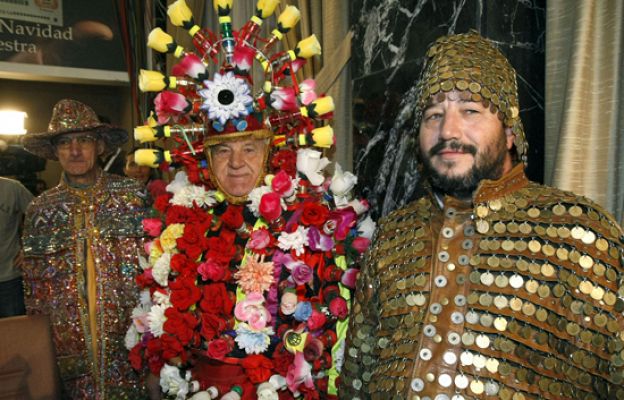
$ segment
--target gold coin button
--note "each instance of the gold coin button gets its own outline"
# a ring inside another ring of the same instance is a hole
[[[532,294],[536,293],[539,286],[539,283],[535,280],[531,279],[525,283],[525,287],[526,291]]]
[[[487,216],[489,213],[489,208],[483,205],[479,205],[476,209],[476,213],[479,218],[483,218]]]
[[[541,266],[541,274],[546,277],[552,277],[555,273],[555,269],[553,265],[548,263],[546,263]]]
[[[579,258],[579,262],[580,266],[584,269],[588,269],[593,267],[592,266],[594,265],[594,262],[592,258],[588,255],[583,255]]]
[[[571,235],[574,239],[578,240],[582,239],[585,234],[585,229],[582,228],[578,226],[575,226],[571,231]]]
[[[582,208],[576,205],[575,205],[571,207],[570,207],[568,211],[570,215],[574,216],[572,217],[577,217],[581,216],[583,212]]]
[[[528,246],[529,250],[533,253],[536,253],[540,251],[541,247],[541,246],[540,242],[534,239],[533,239],[529,241]]]
[[[586,281],[582,281],[579,285],[579,290],[583,293],[587,295],[591,293],[593,289],[594,288],[592,283],[588,281],[584,280]]]
[[[594,286],[590,294],[591,297],[596,300],[602,300],[605,294],[605,290],[602,287],[598,286]]]
[[[552,210],[555,215],[560,216],[564,215],[567,212],[566,207],[560,204],[558,204],[554,206]]]
[[[607,240],[603,238],[600,238],[596,240],[595,245],[598,250],[602,252],[608,250],[609,244]]]

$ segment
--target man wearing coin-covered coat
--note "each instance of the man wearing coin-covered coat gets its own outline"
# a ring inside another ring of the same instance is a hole
[[[523,172],[527,145],[519,114],[516,74],[506,58],[490,42],[473,32],[439,38],[430,46],[420,82],[416,115],[420,123],[418,135],[423,175],[427,177],[429,194],[384,217],[363,265],[352,310],[340,390],[341,398],[461,400],[477,398],[524,399],[624,399],[623,253],[623,230],[605,210],[586,198],[529,181]]]

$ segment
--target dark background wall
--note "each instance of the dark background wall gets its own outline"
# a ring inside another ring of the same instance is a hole
[[[426,49],[430,43],[440,36],[455,33],[463,33],[473,29],[496,43],[517,70],[521,115],[529,143],[529,159],[527,173],[530,179],[541,182],[543,177],[544,123],[544,74],[545,0],[458,0],[446,1],[424,0],[352,0],[351,5],[351,24],[354,31],[352,67],[354,110],[353,130],[354,153],[354,172],[358,177],[358,192],[369,200],[377,216],[384,215],[411,200],[419,193],[418,174],[416,170],[415,135],[419,124],[411,118],[415,103],[416,85]]]

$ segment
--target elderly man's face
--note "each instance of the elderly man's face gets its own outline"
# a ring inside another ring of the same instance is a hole
[[[91,132],[77,132],[58,136],[53,139],[54,150],[69,182],[79,184],[93,184],[96,180],[99,167],[97,163],[98,157],[105,151],[105,145],[101,138],[96,134]]]
[[[424,112],[419,133],[420,150],[423,163],[434,187],[445,193],[460,197],[469,197],[482,179],[498,179],[512,168],[512,159],[509,151],[513,144],[514,135],[509,128],[505,128],[495,114],[478,102],[460,100],[458,93],[450,92],[442,103],[433,102]]]
[[[210,147],[211,169],[221,188],[229,195],[238,197],[247,195],[255,187],[262,172],[268,146],[265,139],[244,139],[224,142]]]

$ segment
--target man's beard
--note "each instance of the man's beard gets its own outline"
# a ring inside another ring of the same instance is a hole
[[[435,191],[461,199],[466,199],[471,198],[473,193],[478,186],[481,180],[486,179],[494,180],[499,179],[502,175],[505,156],[507,152],[505,135],[501,134],[498,140],[490,145],[484,148],[480,154],[475,146],[467,144],[463,144],[456,140],[448,141],[441,141],[431,148],[427,155],[420,153],[423,161],[424,171]],[[475,159],[472,168],[462,175],[458,176],[448,176],[436,170],[431,163],[431,158],[438,153],[446,148],[454,150],[459,150],[466,153],[472,154]]]

